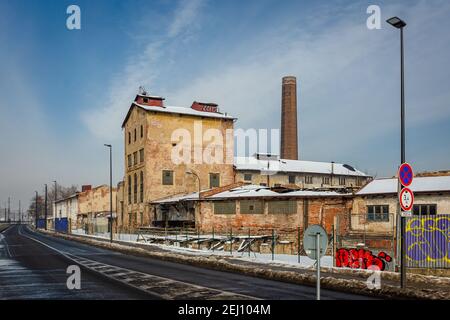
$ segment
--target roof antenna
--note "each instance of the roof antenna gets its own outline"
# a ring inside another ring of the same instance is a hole
[[[140,86],[139,89],[139,94],[142,95],[146,96],[147,94],[147,93],[146,89],[142,86]]]

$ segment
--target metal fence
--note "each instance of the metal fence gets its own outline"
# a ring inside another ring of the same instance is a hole
[[[406,218],[406,232],[405,234],[407,267],[412,268],[450,269],[450,215],[437,215],[435,216],[414,216]]]

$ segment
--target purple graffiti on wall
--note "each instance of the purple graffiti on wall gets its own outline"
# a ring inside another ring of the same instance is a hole
[[[450,267],[450,215],[440,215],[431,217],[430,216],[422,217],[416,217],[408,218],[407,222],[405,239],[407,251],[407,257],[410,262],[410,266],[429,267]]]

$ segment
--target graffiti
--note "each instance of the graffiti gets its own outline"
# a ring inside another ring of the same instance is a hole
[[[406,255],[410,267],[425,267],[450,268],[450,215],[436,215],[438,216],[413,217],[407,219],[405,240],[406,244]]]
[[[337,250],[336,255],[336,267],[344,267],[358,269],[375,269],[383,271],[387,269],[389,264],[392,260],[391,256],[382,251],[376,256],[372,254],[371,250],[359,249],[350,249],[342,248]]]

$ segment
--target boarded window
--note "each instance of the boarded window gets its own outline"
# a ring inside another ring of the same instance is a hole
[[[165,185],[173,185],[173,171],[169,170],[163,170],[162,175],[162,184]]]
[[[214,214],[235,214],[236,212],[236,202],[234,201],[217,201],[219,202],[214,202]]]
[[[263,214],[264,212],[264,202],[260,200],[241,200],[240,203],[240,213],[243,214]]]
[[[210,173],[210,188],[215,188],[220,186],[220,174],[216,173]]]
[[[244,181],[252,181],[252,174],[244,174]]]
[[[297,213],[297,205],[296,201],[292,200],[282,200],[278,201],[269,201],[268,209],[268,213],[271,214],[293,214]]]

